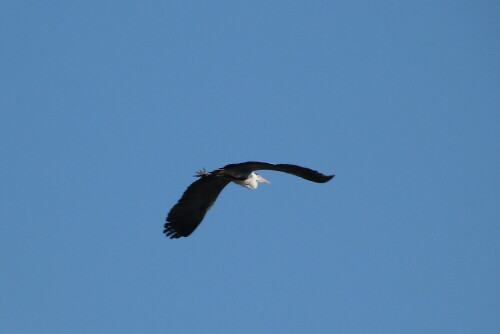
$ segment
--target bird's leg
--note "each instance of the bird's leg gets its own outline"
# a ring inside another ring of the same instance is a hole
[[[205,168],[203,168],[194,175],[196,177],[202,177],[211,175],[211,173],[210,172],[206,172]]]

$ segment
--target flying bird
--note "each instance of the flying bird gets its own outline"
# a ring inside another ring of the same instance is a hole
[[[274,164],[262,162],[245,162],[243,163],[231,164],[207,173],[204,169],[196,173],[195,177],[199,177],[199,179],[190,185],[183,194],[179,201],[173,207],[170,211],[166,219],[165,228],[163,232],[171,239],[189,236],[197,227],[201,222],[208,211],[212,207],[220,193],[226,185],[232,182],[253,190],[257,189],[259,182],[266,183],[271,183],[255,172],[258,170],[269,170],[278,171],[294,175],[313,182],[320,183],[325,183],[332,179],[335,175],[325,175],[314,170],[296,165],[286,164]]]

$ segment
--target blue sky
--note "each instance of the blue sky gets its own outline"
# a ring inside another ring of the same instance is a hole
[[[0,332],[10,333],[499,333],[499,287],[498,170],[499,158],[498,3],[451,1],[255,1],[248,3],[229,1],[10,1],[1,4],[1,138]],[[226,164],[251,160],[298,164],[338,176],[328,184],[316,184],[275,172],[260,173],[273,183],[253,191],[229,185],[198,229],[188,238],[168,241],[162,233],[164,218],[200,168],[215,169]]]

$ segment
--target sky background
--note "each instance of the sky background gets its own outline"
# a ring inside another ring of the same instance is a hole
[[[1,5],[0,145],[1,151],[0,332],[5,333],[456,333],[499,333],[499,128],[499,2],[490,1],[432,1],[4,1]],[[254,191],[230,184],[196,231],[188,238],[169,240],[162,233],[164,218],[198,171],[251,160],[303,165],[337,177],[323,185],[268,170],[260,173],[271,182]]]

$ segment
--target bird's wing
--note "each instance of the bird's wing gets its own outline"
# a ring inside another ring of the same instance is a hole
[[[186,190],[176,205],[172,208],[167,216],[164,233],[171,238],[187,237],[192,233],[201,222],[208,211],[215,202],[219,194],[230,181],[222,177],[208,176],[204,176],[190,185]]]
[[[295,165],[289,164],[276,164],[261,162],[250,161],[238,164],[234,164],[225,166],[224,168],[234,168],[251,172],[257,170],[271,170],[278,171],[294,175],[305,179],[310,181],[319,183],[323,183],[327,182],[332,179],[336,175],[325,175],[317,171],[307,168]]]

